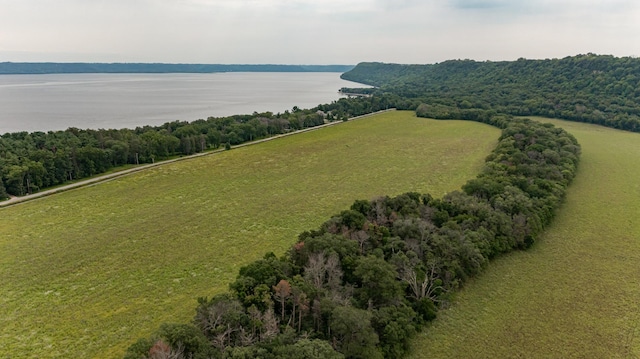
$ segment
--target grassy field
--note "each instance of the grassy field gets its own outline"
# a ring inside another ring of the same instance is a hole
[[[583,152],[577,177],[569,189],[567,199],[554,222],[539,242],[527,252],[518,252],[498,259],[476,280],[469,283],[458,295],[451,308],[441,313],[432,327],[415,341],[413,358],[640,358],[640,219],[640,135],[586,124],[543,119],[537,119],[561,126],[577,137]]]
[[[356,199],[369,199],[382,194],[393,195],[408,191],[429,192],[436,196],[458,188],[477,173],[485,157],[495,146],[500,131],[491,127],[471,122],[418,119],[410,112],[391,112],[269,142],[155,168],[97,185],[70,191],[0,210],[0,354],[10,358],[37,357],[112,358],[121,356],[128,345],[140,337],[147,336],[162,322],[187,322],[193,317],[197,296],[210,296],[226,289],[240,267],[270,251],[280,254],[293,243],[301,231],[315,228],[332,215],[346,208]]]

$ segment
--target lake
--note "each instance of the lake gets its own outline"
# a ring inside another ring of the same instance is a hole
[[[62,130],[72,127],[83,128],[133,128],[146,125],[158,125],[174,120],[191,121],[212,116],[217,117],[270,111],[274,113],[283,112],[293,107],[310,108],[340,99],[338,91],[341,87],[363,87],[364,85],[342,80],[339,73],[277,73],[232,72],[228,73],[193,74],[61,74],[39,75],[0,75],[0,134],[8,132]]]

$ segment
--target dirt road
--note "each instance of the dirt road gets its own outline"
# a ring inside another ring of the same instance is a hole
[[[0,202],[0,208],[9,206],[70,190],[107,181],[133,173],[145,170],[153,167],[160,166],[179,161],[186,160],[202,156],[213,155],[225,151],[222,149],[210,151],[159,162],[143,165],[133,168],[95,177],[70,184],[46,190],[36,193],[19,197],[12,196],[9,200]],[[323,125],[317,126],[262,139],[233,146],[231,149],[253,145],[283,137],[319,129],[343,123],[342,121],[335,121]],[[367,117],[380,113],[395,110],[394,108],[373,113],[354,117],[349,119],[349,121]]]

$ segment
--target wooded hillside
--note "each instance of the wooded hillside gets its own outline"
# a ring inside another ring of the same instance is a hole
[[[456,113],[473,109],[489,110],[519,116],[543,116],[597,124],[636,132],[640,131],[640,59],[628,57],[619,58],[606,55],[587,54],[559,59],[533,60],[521,59],[515,61],[493,62],[481,62],[470,60],[452,60],[430,65],[408,65],[377,63],[360,63],[352,70],[342,75],[344,79],[378,87],[377,94],[392,94],[413,102],[437,106],[443,118],[457,118]]]

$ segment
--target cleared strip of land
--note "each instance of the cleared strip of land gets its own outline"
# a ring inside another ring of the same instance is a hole
[[[197,296],[210,296],[226,289],[241,265],[259,258],[267,251],[283,253],[301,231],[315,228],[333,214],[348,207],[355,199],[369,199],[378,195],[393,195],[408,191],[428,192],[436,196],[455,189],[477,174],[485,157],[495,146],[499,131],[486,125],[460,121],[438,121],[416,118],[411,112],[390,112],[369,118],[218,154],[191,159],[149,169],[93,186],[73,190],[0,210],[0,317],[0,352],[16,357],[118,357],[137,337],[146,336],[163,321],[186,322],[192,318]]]
[[[640,354],[640,244],[640,135],[592,125],[538,118],[564,128],[579,140],[583,152],[577,177],[569,188],[566,202],[552,225],[537,244],[527,252],[517,252],[498,259],[477,279],[468,283],[458,295],[451,308],[442,312],[432,326],[415,341],[413,358],[638,358]]]

